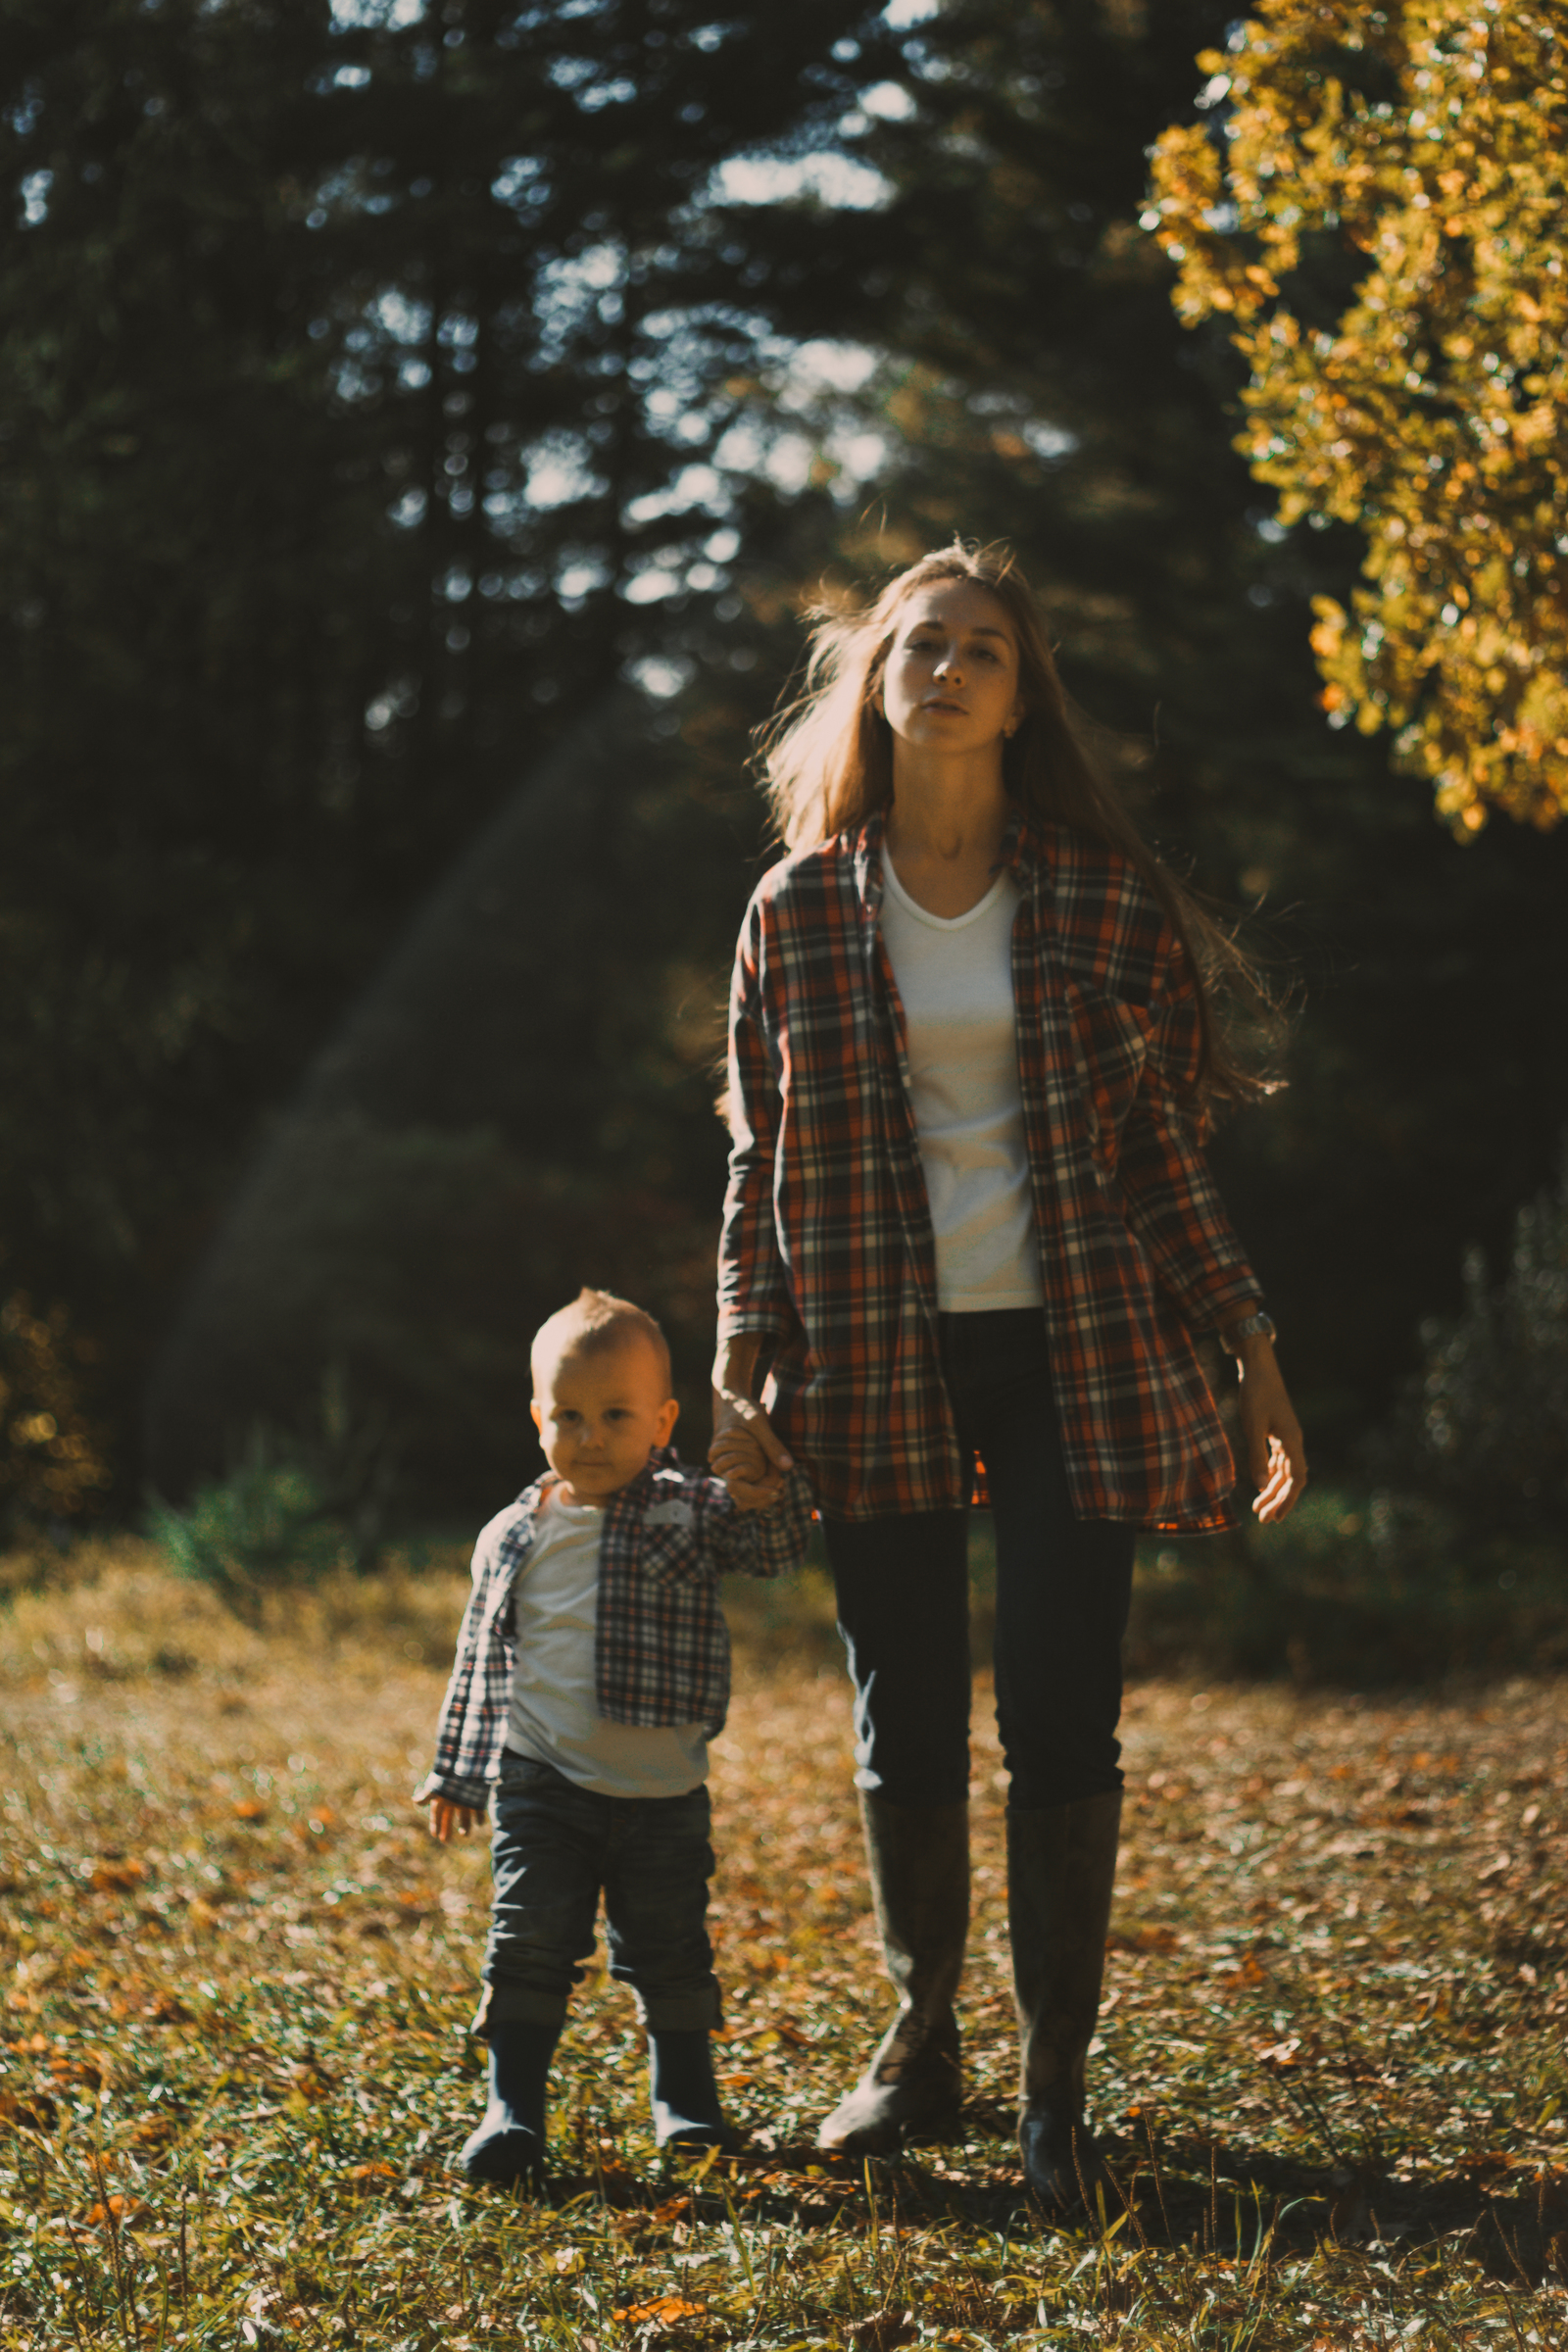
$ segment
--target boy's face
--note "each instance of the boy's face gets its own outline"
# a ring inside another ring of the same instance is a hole
[[[613,1348],[589,1353],[567,1351],[548,1371],[530,1407],[548,1461],[566,1489],[564,1499],[598,1505],[629,1484],[644,1467],[653,1448],[668,1444],[679,1410],[675,1399],[665,1395],[662,1364],[652,1344],[634,1335]]]

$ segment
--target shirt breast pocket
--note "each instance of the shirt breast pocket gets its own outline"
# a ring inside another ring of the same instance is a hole
[[[1147,1066],[1152,1016],[1150,1009],[1068,980],[1065,985],[1070,1030],[1090,1139],[1098,1162],[1107,1171],[1116,1166],[1122,1133],[1137,1096]]]
[[[692,1528],[645,1525],[640,1535],[637,1551],[637,1570],[652,1582],[666,1587],[687,1587],[707,1585],[713,1580]]]

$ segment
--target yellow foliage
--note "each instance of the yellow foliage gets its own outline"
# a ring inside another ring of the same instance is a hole
[[[1461,835],[1479,830],[1492,805],[1544,828],[1568,810],[1568,12],[1562,0],[1391,0],[1379,11],[1345,0],[1260,0],[1256,14],[1200,59],[1208,106],[1226,105],[1222,142],[1204,125],[1167,130],[1154,151],[1152,208],[1143,217],[1180,270],[1174,299],[1185,321],[1226,313],[1251,369],[1239,447],[1279,496],[1279,521],[1331,516],[1362,527],[1369,547],[1351,611],[1318,598],[1312,637],[1331,723],[1396,728],[1399,764],[1433,779],[1438,809]],[[1280,289],[1301,263],[1303,237],[1347,238],[1370,265],[1333,331],[1308,332]]]

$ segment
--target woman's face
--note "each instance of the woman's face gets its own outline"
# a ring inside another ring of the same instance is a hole
[[[965,579],[947,579],[913,590],[900,609],[879,693],[879,705],[896,738],[924,750],[972,752],[1008,734],[1020,718],[1018,643],[1005,607],[987,587]]]

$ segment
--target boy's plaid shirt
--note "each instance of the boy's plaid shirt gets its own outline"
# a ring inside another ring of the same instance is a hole
[[[702,1723],[710,1738],[723,1728],[729,1696],[729,1642],[716,1586],[727,1570],[770,1577],[800,1564],[811,1518],[807,1483],[797,1472],[767,1511],[739,1512],[718,1480],[683,1465],[672,1448],[663,1448],[605,1506],[597,1604],[596,1699],[599,1712],[616,1723],[647,1726]],[[532,1546],[534,1522],[547,1483],[537,1481],[483,1530],[474,1550],[472,1591],[459,1635],[455,1664],[440,1715],[434,1767],[418,1792],[483,1810],[505,1742],[515,1642],[514,1587]]]
[[[1202,1042],[1198,998],[1182,948],[1155,896],[1115,850],[1074,829],[1014,818],[1002,858],[1022,894],[1011,940],[1018,1061],[1055,1396],[1077,1514],[1188,1533],[1230,1525],[1234,1464],[1191,1334],[1221,1327],[1260,1303],[1260,1293],[1207,1173],[1189,1098]],[[961,1506],[969,1492],[939,1366],[935,1250],[909,1094],[904,1015],[880,932],[882,819],[779,862],[758,886],[741,932],[731,1004],[730,1106],[734,1142],[720,1256],[719,1334],[763,1333],[774,1348],[764,1402],[830,1516],[853,1519]]]

